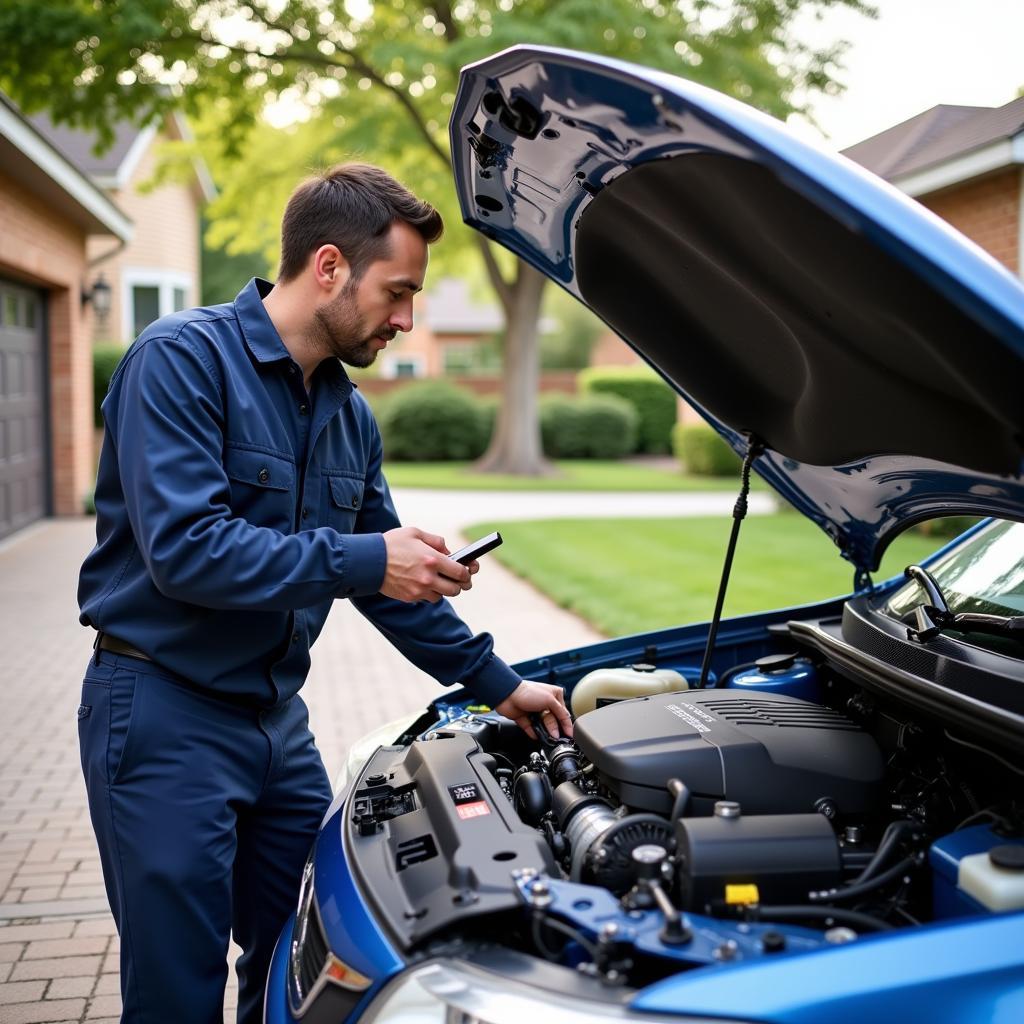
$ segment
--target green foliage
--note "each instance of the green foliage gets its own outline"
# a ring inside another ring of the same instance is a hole
[[[380,162],[441,209],[450,230],[438,253],[447,271],[482,244],[462,225],[451,183],[447,128],[461,67],[518,42],[564,46],[646,64],[706,84],[780,117],[809,108],[816,92],[838,93],[836,77],[845,43],[815,49],[801,42],[792,31],[794,19],[840,6],[873,15],[863,0],[736,0],[727,5],[698,0],[669,3],[629,0],[482,0],[456,5],[423,0],[345,3],[318,0],[0,0],[0,84],[29,114],[46,107],[57,121],[94,129],[105,146],[113,140],[112,123],[125,118],[142,123],[159,113],[182,108],[195,125],[198,145],[212,169],[221,194],[210,210],[209,244],[230,254],[259,253],[271,266],[276,262],[277,232],[285,198],[305,173],[336,161],[354,158]],[[274,121],[292,120],[287,128],[271,128],[262,115],[275,103]],[[508,280],[512,260],[496,254]],[[183,143],[172,150],[183,160],[189,147]]]
[[[420,461],[470,459],[482,454],[482,417],[478,401],[470,394],[442,381],[424,381],[410,384],[389,396],[378,417],[386,459]]]
[[[605,328],[599,318],[565,291],[557,289],[548,291],[544,312],[545,318],[553,321],[554,331],[542,333],[540,340],[541,368],[545,370],[578,370],[588,367],[594,345]]]
[[[270,265],[263,254],[240,251],[231,254],[226,249],[213,248],[205,243],[209,221],[204,216],[203,227],[204,242],[201,261],[201,301],[204,306],[232,301],[244,285],[254,276],[267,277],[270,272]]]
[[[116,368],[126,350],[122,345],[114,342],[103,342],[94,344],[93,353],[93,374],[94,420],[95,426],[102,427],[103,423],[100,406],[107,393],[111,379]]]
[[[540,404],[541,433],[544,452],[550,457],[569,459],[576,458],[615,459],[624,457],[632,452],[635,441],[638,419],[636,412],[629,403],[611,395],[574,396],[550,395],[542,398]]]
[[[706,476],[737,476],[741,468],[741,460],[717,432],[708,426],[697,424],[690,425],[678,424],[673,431],[673,449],[680,461],[685,472],[695,475]]]
[[[644,453],[659,454],[670,452],[672,429],[676,420],[677,398],[675,392],[653,371],[645,367],[594,367],[582,371],[577,378],[582,393],[614,395],[629,402],[637,412],[638,420],[636,450]]]

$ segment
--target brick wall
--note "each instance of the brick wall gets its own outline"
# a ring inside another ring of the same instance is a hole
[[[1015,273],[1020,274],[1020,239],[1021,168],[1013,167],[984,178],[962,184],[925,196],[919,197],[919,201],[978,244]]]
[[[53,512],[58,515],[80,514],[83,498],[93,485],[93,451],[91,346],[88,330],[89,311],[81,309],[80,294],[85,275],[86,244],[84,231],[72,224],[19,183],[0,173],[0,274],[47,290],[50,427],[51,436]]]

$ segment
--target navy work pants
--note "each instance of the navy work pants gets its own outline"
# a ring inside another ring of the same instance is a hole
[[[221,1024],[230,932],[243,951],[236,965],[239,981],[238,1024],[258,1024],[262,1019],[264,985],[275,941],[296,900],[302,868],[332,793],[309,727],[306,705],[297,695],[275,709],[261,711],[209,695],[143,660],[102,651],[87,667],[79,716],[81,758],[108,897],[121,939],[121,983],[124,1024]]]

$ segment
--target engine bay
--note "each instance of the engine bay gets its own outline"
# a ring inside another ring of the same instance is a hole
[[[1000,768],[999,756],[945,728],[942,722],[839,673],[813,652],[781,651],[718,675],[715,686],[663,692],[663,682],[651,678],[649,694],[604,698],[576,719],[574,738],[530,740],[516,725],[490,711],[464,703],[435,703],[436,720],[422,719],[401,744],[378,749],[354,783],[342,828],[354,866],[396,945],[413,955],[459,946],[500,944],[591,975],[607,984],[639,986],[682,969],[812,949],[945,919],[1009,908],[1005,874],[1024,880],[1024,830],[1018,778]],[[635,694],[650,666],[615,668],[635,675],[623,692]]]

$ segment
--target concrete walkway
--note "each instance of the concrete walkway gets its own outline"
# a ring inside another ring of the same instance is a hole
[[[107,908],[78,760],[76,714],[83,671],[91,650],[92,634],[77,624],[76,582],[79,565],[95,540],[92,519],[47,521],[0,544],[0,631],[3,737],[0,741],[0,1024],[55,1022],[114,1022],[119,1016],[118,941]],[[437,684],[403,660],[347,603],[338,601],[313,652],[313,668],[303,692],[328,772],[336,774],[352,741],[379,724],[422,707],[439,692]],[[469,522],[588,515],[674,515],[728,513],[732,495],[685,494],[619,495],[409,491],[395,493],[404,522],[443,534],[452,548],[464,542],[458,531]],[[490,560],[455,606],[473,628],[493,632],[499,653],[509,661],[598,640],[599,635]],[[765,495],[753,495],[751,511],[765,511]],[[232,1019],[233,983],[226,999],[226,1020]]]

